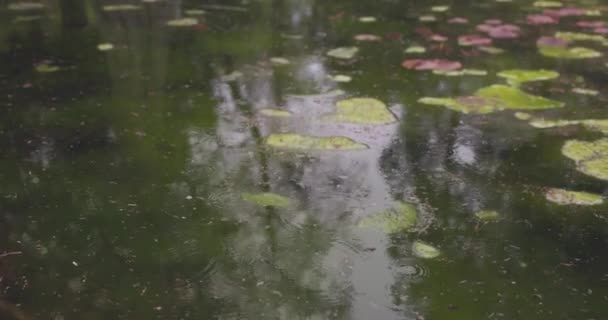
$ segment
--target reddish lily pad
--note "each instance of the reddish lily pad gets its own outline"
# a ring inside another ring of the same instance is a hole
[[[402,66],[407,69],[420,70],[437,70],[450,71],[457,70],[462,68],[462,64],[460,62],[456,61],[437,59],[411,59],[403,61]]]
[[[546,15],[540,15],[536,14],[538,15],[529,15],[526,20],[528,24],[535,25],[539,25],[556,24],[560,21],[554,17]]]
[[[489,37],[500,39],[508,39],[519,38],[521,30],[518,26],[512,24],[508,24],[496,23],[501,20],[488,20],[483,24],[477,25],[477,30],[487,33]]]
[[[486,46],[491,44],[492,43],[492,39],[491,38],[475,35],[464,35],[458,37],[458,41],[459,45],[464,46]]]

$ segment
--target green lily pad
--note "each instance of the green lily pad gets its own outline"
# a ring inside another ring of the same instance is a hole
[[[433,70],[433,73],[437,75],[452,76],[450,77],[457,76],[484,76],[488,74],[488,72],[484,70],[474,69],[462,69],[458,70]]]
[[[555,8],[562,7],[563,5],[561,2],[557,1],[537,1],[532,4],[536,7],[545,8]]]
[[[358,19],[360,22],[367,23],[372,23],[377,21],[377,18],[376,18],[372,16],[364,16],[366,17],[361,17]]]
[[[371,227],[378,228],[389,234],[411,230],[417,224],[417,212],[415,207],[410,204],[402,202],[396,202],[393,208],[377,214],[362,219],[359,224],[360,227]]]
[[[564,47],[556,46],[539,46],[539,51],[542,55],[553,58],[568,59],[584,59],[601,57],[602,53],[592,49],[581,47],[568,48]]]
[[[445,5],[441,5],[439,6],[435,6],[431,7],[431,11],[434,12],[445,12],[449,10],[450,8],[449,6]]]
[[[259,110],[259,114],[269,117],[279,117],[283,118],[287,117],[291,117],[293,115],[289,112],[284,110],[278,109],[267,108]]]
[[[106,5],[102,7],[102,10],[108,12],[131,11],[141,9],[141,7],[137,5],[127,4],[116,4],[114,5]]]
[[[479,220],[484,221],[490,221],[497,220],[500,216],[498,212],[497,211],[489,210],[484,210],[482,211],[476,212],[475,215]]]
[[[572,91],[574,93],[585,95],[595,96],[599,94],[599,91],[591,89],[579,88],[573,88]]]
[[[198,24],[198,20],[195,18],[183,18],[179,19],[176,19],[167,21],[165,25],[172,27],[188,27],[193,26]]]
[[[206,11],[199,9],[190,9],[183,12],[187,15],[194,16],[204,15],[206,12]]]
[[[480,46],[482,47],[478,47],[477,49],[483,52],[496,55],[497,54],[501,54],[505,52],[505,50],[497,47],[489,46]]]
[[[465,113],[488,113],[496,111],[508,109],[519,110],[536,110],[563,107],[563,103],[538,96],[531,95],[517,88],[504,85],[494,85],[478,90],[473,96],[452,98],[430,98],[428,97],[420,99],[418,102],[429,105],[439,105],[447,108]]]
[[[40,73],[50,73],[55,72],[60,70],[60,67],[46,63],[40,63],[35,66],[36,71]]]
[[[433,15],[424,15],[419,17],[419,21],[424,22],[432,22],[437,21],[437,18]]]
[[[499,77],[506,78],[509,83],[514,85],[518,85],[522,83],[536,81],[555,79],[555,78],[559,77],[559,73],[554,71],[548,70],[531,70],[517,69],[508,70],[502,71],[497,74]]]
[[[340,59],[344,59],[346,60],[351,59],[356,55],[359,50],[357,47],[340,47],[331,50],[327,52],[327,55],[334,58]]]
[[[440,250],[426,243],[419,241],[415,241],[412,246],[412,253],[417,257],[425,259],[432,259],[437,257],[441,254]]]
[[[532,119],[534,117],[531,114],[523,112],[516,112],[514,115],[517,119],[525,121]]]
[[[608,119],[595,119],[573,120],[550,120],[539,118],[532,118],[530,122],[529,122],[531,126],[542,129],[549,128],[560,127],[572,125],[581,125],[589,130],[598,131],[604,134],[608,134]]]
[[[603,180],[608,180],[608,137],[593,141],[589,141],[571,140],[566,142],[562,148],[562,154],[567,157],[575,161],[577,166],[577,170],[587,175]]]
[[[425,53],[426,51],[426,49],[424,47],[420,46],[409,46],[405,51],[405,53]]]
[[[13,22],[18,23],[23,23],[35,21],[42,19],[42,16],[38,15],[29,15],[25,16],[17,16],[13,21]]]
[[[375,125],[391,123],[396,121],[395,116],[389,111],[384,103],[376,99],[370,98],[353,98],[336,102],[336,112],[332,114],[327,114],[323,116],[323,119],[328,121],[345,122],[360,124],[364,124]]]
[[[45,8],[45,6],[43,3],[33,2],[15,2],[17,3],[12,3],[8,5],[7,9],[14,11],[25,11],[36,10],[40,10]]]
[[[349,138],[340,136],[324,137],[307,136],[294,133],[276,133],[268,136],[265,140],[265,144],[271,147],[282,149],[305,151],[341,150],[361,150],[369,148],[365,144],[359,143]]]
[[[286,65],[292,64],[291,63],[288,59],[281,57],[273,57],[269,59],[272,64],[279,66]]]
[[[600,195],[591,193],[574,191],[564,190],[566,189],[551,188],[544,194],[547,200],[557,204],[564,205],[598,205],[603,203],[603,197]]]
[[[333,75],[328,77],[334,81],[343,83],[347,83],[352,81],[352,77],[346,75],[342,75],[338,74],[340,75]]]
[[[569,42],[582,41],[590,41],[597,42],[605,46],[608,46],[608,39],[601,35],[595,34],[591,34],[576,32],[555,32],[555,38],[565,40]]]
[[[272,193],[259,193],[255,194],[249,193],[243,193],[241,196],[242,199],[255,204],[259,206],[268,207],[287,207],[291,204],[289,198],[276,194]]]
[[[114,48],[113,44],[109,43],[101,43],[103,44],[98,44],[97,49],[100,51],[109,51],[114,49]]]

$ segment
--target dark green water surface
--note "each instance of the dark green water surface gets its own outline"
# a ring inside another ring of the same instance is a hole
[[[515,117],[513,110],[471,115],[418,102],[419,98],[466,96],[487,85],[507,83],[495,73],[514,68],[558,70],[558,79],[521,85],[526,92],[566,103],[564,108],[531,112],[535,117],[583,119],[608,117],[608,60],[602,57],[577,60],[556,59],[538,54],[536,39],[560,31],[582,32],[576,21],[606,21],[608,3],[593,0],[565,1],[564,5],[596,11],[601,15],[568,17],[553,25],[526,25],[526,15],[543,12],[530,1],[384,0],[162,0],[155,2],[130,1],[138,10],[106,12],[102,6],[127,1],[43,0],[43,9],[21,11],[8,9],[14,2],[1,0],[0,19],[0,319],[105,320],[251,319],[470,320],[486,319],[608,320],[608,206],[556,205],[545,198],[546,187],[608,194],[608,182],[578,171],[574,162],[562,155],[561,148],[567,139],[594,140],[604,135],[578,126],[538,129]],[[384,102],[399,121],[377,126],[325,122],[318,115],[333,111],[336,100],[368,96]],[[265,137],[284,131],[316,136],[345,136],[369,146],[364,151],[283,151],[264,146]],[[487,19],[499,19],[522,27],[517,39],[496,39],[493,45],[506,51],[495,55],[457,44],[458,35],[477,34],[475,26]],[[409,202],[419,210],[416,229],[391,233],[361,226],[360,221],[392,206],[397,201]],[[486,70],[488,75],[453,77],[402,68],[403,59],[432,58],[459,60],[465,68]],[[288,207],[262,207],[243,199],[243,193],[271,192],[291,199]],[[418,258],[411,252],[414,241],[424,241],[442,251],[435,259]],[[170,27],[165,22],[186,16],[190,9],[204,9],[194,26]],[[327,50],[354,45],[360,49],[354,59],[340,60],[326,56]],[[293,114],[287,119],[260,115],[262,108],[280,108]],[[473,215],[482,210],[497,210],[500,219],[486,223]],[[352,38],[359,33],[381,35],[381,41],[358,42]],[[602,43],[583,41],[575,44],[607,53]],[[334,82],[329,76],[341,74],[353,77],[350,83]],[[599,90],[596,96],[572,92],[573,87]],[[425,46],[426,54],[404,53],[412,45]],[[428,39],[429,31],[449,37],[444,43]],[[447,24],[447,19],[464,16],[470,24]],[[42,64],[60,67],[54,72],[37,72]],[[113,51],[99,51],[98,44],[113,43]],[[437,22],[421,22],[418,17],[433,14]],[[430,11],[436,5],[450,5],[447,12]],[[375,16],[377,22],[359,22],[361,16]],[[287,58],[290,65],[277,64],[275,57]]]

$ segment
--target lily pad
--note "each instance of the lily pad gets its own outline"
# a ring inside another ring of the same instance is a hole
[[[352,81],[352,77],[348,76],[349,75],[345,75],[337,74],[339,75],[335,75],[329,76],[332,80],[338,82],[343,83],[347,83]]]
[[[324,137],[307,136],[294,133],[276,133],[268,136],[265,140],[265,145],[272,147],[282,149],[301,151],[322,151],[326,150],[330,151],[339,150],[361,150],[369,148],[365,144],[359,143],[349,138],[340,136]]]
[[[433,15],[424,15],[419,17],[419,21],[424,22],[433,22],[437,20],[437,18]]]
[[[481,46],[477,48],[479,50],[486,53],[495,55],[497,54],[501,54],[505,52],[504,49],[499,48],[491,46]]]
[[[356,41],[367,42],[373,42],[382,40],[382,37],[372,34],[358,34],[354,36],[354,38]]]
[[[420,46],[409,46],[405,51],[405,53],[425,53],[426,51],[426,49],[424,47]]]
[[[255,204],[259,206],[268,207],[287,207],[291,204],[289,198],[273,193],[258,193],[254,194],[250,193],[243,193],[241,196],[242,199]]]
[[[542,55],[553,58],[566,59],[584,59],[601,57],[602,53],[592,49],[581,47],[577,47],[569,48],[564,46],[558,45],[543,45],[539,43],[539,51]]]
[[[275,65],[279,66],[284,65],[288,65],[292,63],[287,59],[282,57],[272,57],[271,59],[270,57],[270,62]]]
[[[176,19],[167,21],[165,25],[172,27],[187,27],[194,26],[198,24],[198,20],[195,18],[183,18],[179,19]]]
[[[45,6],[43,3],[35,2],[15,2],[17,3],[12,3],[8,5],[7,9],[14,11],[25,11],[36,10],[40,10],[45,8]]]
[[[435,6],[431,7],[431,11],[436,12],[445,12],[449,10],[450,8],[449,6],[445,5],[441,5],[439,6]]]
[[[589,34],[585,33],[573,32],[558,32],[555,34],[555,38],[564,40],[568,42],[583,41],[591,41],[599,43],[605,46],[608,46],[608,39],[601,35]]]
[[[450,71],[457,70],[463,67],[460,62],[456,61],[437,59],[409,59],[402,62],[402,66],[407,69],[420,70],[439,70]]]
[[[417,212],[414,206],[410,204],[402,202],[398,202],[390,209],[385,211],[365,218],[360,221],[359,226],[364,227],[371,227],[378,228],[389,234],[411,230],[417,224]]]
[[[438,75],[453,76],[484,76],[488,74],[488,72],[484,70],[474,69],[463,69],[459,70],[448,71],[440,70],[433,70],[433,73]]]
[[[377,21],[377,18],[376,18],[372,16],[363,16],[365,17],[360,17],[358,20],[363,23],[372,23]]]
[[[465,113],[488,113],[496,111],[508,109],[517,110],[534,110],[555,108],[562,107],[563,103],[538,96],[531,95],[517,88],[504,85],[494,85],[478,90],[473,96],[452,98],[421,98],[418,102],[429,105],[437,105]]]
[[[278,109],[268,108],[263,109],[259,110],[259,114],[269,117],[279,117],[283,118],[287,117],[291,117],[293,115],[289,112],[284,110]]]
[[[359,49],[356,47],[340,47],[331,50],[327,52],[327,55],[334,58],[340,59],[344,59],[346,60],[351,59],[358,53]]]
[[[599,94],[599,91],[591,89],[579,88],[573,88],[572,91],[574,93],[585,95],[595,96]]]
[[[567,157],[575,161],[577,166],[577,170],[587,175],[603,180],[608,180],[608,138],[602,138],[602,139],[591,141],[571,140],[566,142],[562,148],[562,154]]]
[[[506,78],[509,83],[514,85],[518,85],[522,83],[536,81],[555,79],[555,78],[559,77],[559,73],[554,71],[548,70],[533,70],[515,69],[507,70],[500,72],[497,74],[499,77]]]
[[[482,211],[476,212],[475,215],[479,220],[484,221],[492,221],[497,220],[500,216],[498,212],[497,211],[489,210],[484,210]]]
[[[558,8],[563,6],[563,4],[561,2],[557,1],[535,1],[533,5],[536,7],[545,8]]]
[[[127,4],[116,4],[112,5],[106,5],[102,7],[102,10],[108,12],[109,12],[132,11],[141,9],[141,7],[137,5]]]
[[[546,191],[545,196],[547,200],[557,204],[564,205],[598,205],[603,203],[603,197],[600,195],[591,193],[574,191],[565,190],[565,189],[552,188]]]
[[[100,51],[109,51],[114,49],[114,48],[113,44],[109,43],[102,43],[98,45],[97,48]]]
[[[336,112],[332,114],[328,114],[323,117],[324,120],[339,122],[346,122],[358,124],[378,125],[391,123],[396,121],[395,116],[389,111],[384,103],[376,99],[370,98],[353,98],[336,102]]]
[[[458,44],[462,46],[486,46],[491,44],[492,43],[492,39],[491,38],[475,35],[463,35],[458,37]]]
[[[50,73],[55,72],[60,70],[60,67],[47,63],[40,63],[35,66],[36,71],[40,73]]]
[[[204,15],[206,12],[206,11],[199,9],[188,9],[190,10],[186,10],[183,12],[187,15],[194,16]]]
[[[415,241],[412,246],[412,253],[417,257],[425,259],[432,259],[437,257],[441,254],[440,250],[426,243],[419,241]]]

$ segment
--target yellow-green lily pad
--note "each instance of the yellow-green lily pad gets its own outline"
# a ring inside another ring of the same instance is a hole
[[[283,118],[287,117],[291,117],[293,115],[289,112],[284,110],[278,109],[268,108],[263,109],[259,110],[259,114],[269,117],[279,117]]]
[[[561,2],[557,1],[535,1],[533,5],[536,7],[545,8],[555,8],[562,7],[563,5]]]
[[[421,241],[415,241],[412,246],[412,253],[417,257],[425,259],[432,259],[437,257],[441,254],[440,250],[428,244]]]
[[[445,5],[441,5],[439,6],[435,6],[431,7],[431,11],[434,12],[445,12],[449,10],[450,8],[449,6]]]
[[[543,55],[547,57],[563,59],[585,59],[601,57],[602,53],[598,51],[591,49],[582,47],[578,47],[570,48],[558,46],[539,46],[539,52]]]
[[[35,66],[36,71],[40,73],[50,73],[55,72],[60,70],[60,67],[47,63],[40,63]]]
[[[188,27],[193,26],[198,24],[198,20],[195,18],[188,17],[186,18],[176,19],[167,21],[165,25],[172,27]]]
[[[373,98],[353,98],[336,102],[336,112],[331,114],[327,114],[323,116],[323,119],[328,121],[345,122],[360,124],[378,125],[391,123],[396,121],[395,117],[387,108],[383,102]]]
[[[110,43],[100,43],[102,44],[98,44],[97,49],[100,51],[109,51],[114,49],[114,45]]]
[[[493,210],[485,210],[477,212],[476,211],[475,215],[479,220],[484,221],[490,221],[497,220],[500,216],[498,212]]]
[[[352,77],[345,75],[337,74],[339,75],[332,75],[328,77],[334,81],[342,83],[347,83],[352,81]]]
[[[377,21],[377,18],[376,18],[372,16],[366,16],[358,18],[359,22],[368,23],[372,23]]]
[[[600,195],[591,193],[575,191],[571,191],[563,189],[556,188],[552,188],[546,191],[545,196],[547,200],[557,204],[564,205],[598,205],[603,203],[603,197]]]
[[[265,144],[268,146],[281,149],[300,151],[314,151],[353,150],[359,150],[368,149],[367,145],[355,141],[349,138],[340,136],[323,137],[307,136],[294,133],[276,133],[268,136],[265,140]]]
[[[577,170],[587,175],[603,180],[608,180],[608,138],[603,138],[598,140],[592,141],[570,140],[566,142],[562,148],[562,154],[571,159],[574,160],[577,166]]]
[[[591,41],[599,43],[605,46],[608,46],[608,39],[601,35],[595,34],[591,34],[576,32],[556,32],[554,37],[558,39],[564,40],[569,42],[582,41]]]
[[[497,74],[498,76],[506,79],[509,83],[514,85],[518,85],[522,83],[535,81],[550,80],[559,77],[559,73],[554,71],[541,69],[539,70],[511,69],[513,70],[508,70],[502,71]]]
[[[405,51],[405,53],[425,53],[427,49],[421,46],[409,46]]]
[[[141,9],[141,7],[137,5],[127,4],[115,4],[113,5],[106,5],[102,7],[102,10],[108,12],[131,11]]]
[[[268,207],[287,207],[291,204],[289,198],[273,193],[255,193],[257,194],[249,193],[243,193],[241,196],[242,199],[255,204],[259,206]]]
[[[356,55],[359,50],[357,47],[340,47],[331,50],[327,52],[327,55],[334,58],[341,59],[346,59],[344,60],[352,59]]]
[[[372,227],[381,229],[388,234],[391,234],[410,230],[417,225],[417,210],[413,205],[402,202],[396,202],[392,208],[377,214],[362,219],[359,224],[360,227]]]

